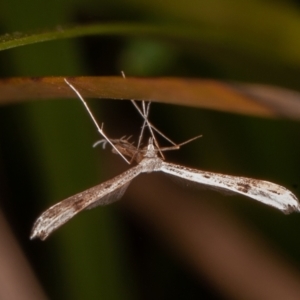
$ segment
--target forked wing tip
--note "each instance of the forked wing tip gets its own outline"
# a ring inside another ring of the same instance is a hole
[[[300,204],[296,205],[288,205],[283,211],[284,214],[290,214],[294,212],[298,212],[299,214],[300,210]]]
[[[36,239],[38,238],[43,241],[48,237],[51,232],[47,232],[45,229],[41,229],[41,225],[38,219],[34,225],[31,232],[30,236],[30,240]]]
[[[48,236],[49,235],[44,232],[42,232],[36,233],[38,232],[33,232],[30,236],[30,240],[37,239],[37,238],[41,240],[42,241],[44,241]]]
[[[285,214],[289,214],[293,212],[300,212],[300,204],[298,199],[292,192],[288,191],[288,195],[289,201],[287,201],[286,205],[283,211]]]

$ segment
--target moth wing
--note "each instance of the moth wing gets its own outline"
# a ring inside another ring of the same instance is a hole
[[[244,195],[248,197],[278,209],[287,214],[296,211],[300,211],[300,205],[298,200],[294,194],[284,187],[277,184],[266,181],[242,177],[233,176],[203,171],[185,167],[170,163],[163,162],[160,170],[165,173],[182,178],[183,179],[197,183],[213,189],[217,189]]]
[[[41,215],[36,221],[32,229],[30,239],[39,238],[44,240],[54,231],[64,224],[81,211],[85,209],[90,209],[97,206],[109,204],[121,198],[129,184],[135,177],[141,173],[142,169],[140,165],[137,165],[110,180],[70,197],[52,206],[44,212]]]

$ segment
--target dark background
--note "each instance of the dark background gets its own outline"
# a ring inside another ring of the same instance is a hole
[[[52,299],[232,299],[234,295],[216,282],[206,269],[193,268],[186,258],[169,244],[166,238],[140,217],[126,204],[139,181],[133,182],[124,201],[111,206],[84,212],[51,236],[46,242],[29,241],[30,228],[40,212],[58,201],[119,174],[119,168],[127,168],[123,161],[106,150],[92,148],[92,144],[100,138],[79,101],[61,100],[50,100],[0,107],[0,154],[1,208],[22,250],[25,254],[46,294]],[[23,1],[9,0],[0,4],[0,29],[2,33],[22,32],[72,23],[107,22],[121,21],[189,26],[207,34],[201,47],[185,41],[171,41],[163,38],[99,36],[56,41],[26,46],[0,52],[0,73],[3,78],[15,76],[118,76],[122,69],[128,76],[153,76],[204,77],[226,80],[272,84],[299,90],[300,48],[296,48],[300,30],[300,12],[298,3],[294,1],[183,1],[75,1]],[[150,117],[153,123],[177,143],[202,133],[204,137],[186,146],[180,151],[167,153],[167,160],[201,169],[228,174],[260,178],[282,184],[300,196],[299,139],[299,123],[294,121],[256,118],[187,107],[156,104],[152,105]],[[201,202],[206,194],[217,210],[227,212],[266,243],[279,258],[292,266],[299,279],[300,255],[299,229],[300,217],[296,214],[288,216],[242,197],[232,197],[192,188]],[[114,138],[132,134],[137,137],[141,120],[129,101],[88,101],[99,122],[104,122],[107,134]],[[153,186],[156,198],[163,202],[162,191]],[[217,249],[221,256],[223,250]],[[249,299],[245,291],[245,299]]]

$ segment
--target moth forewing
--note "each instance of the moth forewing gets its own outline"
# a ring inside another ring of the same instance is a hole
[[[130,181],[127,183],[101,198],[102,199],[97,200],[91,204],[87,207],[84,209],[88,210],[92,209],[98,206],[103,206],[108,205],[121,199],[124,194],[130,183]]]
[[[266,181],[243,177],[233,176],[209,172],[193,169],[170,163],[162,162],[161,169],[162,172],[179,177],[183,179],[204,185],[213,189],[219,189],[243,195],[268,205],[275,207],[285,213],[290,213],[294,211],[300,211],[300,205],[296,196],[284,187],[277,184]]]
[[[106,205],[111,203],[120,198],[131,181],[133,179],[143,171],[143,167],[141,165],[137,165],[110,180],[70,197],[54,205],[45,211],[36,221],[33,227],[30,238],[33,239],[38,237],[42,240],[44,240],[54,231],[64,224],[81,211],[85,209],[89,209],[101,205]]]

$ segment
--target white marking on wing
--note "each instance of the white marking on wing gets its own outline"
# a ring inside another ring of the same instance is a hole
[[[258,201],[276,208],[287,214],[296,211],[300,211],[300,205],[298,200],[294,194],[284,187],[270,182],[250,178],[233,176],[203,171],[185,167],[170,163],[162,162],[160,170],[165,173],[169,174],[194,182],[205,185],[214,189],[220,189],[241,194]]]
[[[98,185],[68,198],[54,205],[45,211],[36,221],[33,227],[30,238],[33,239],[37,237],[44,241],[51,233],[64,224],[82,210],[92,208],[99,205],[107,205],[117,200],[122,196],[132,179],[133,179],[143,171],[143,166],[137,165],[112,179]]]

